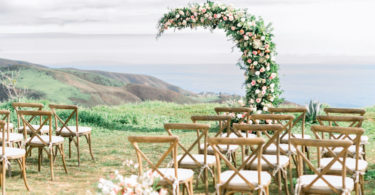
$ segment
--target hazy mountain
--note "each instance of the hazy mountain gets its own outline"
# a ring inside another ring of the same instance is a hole
[[[5,71],[20,70],[20,75],[17,84],[17,88],[22,88],[27,89],[26,95],[31,98],[46,99],[55,103],[70,104],[78,104],[86,106],[91,106],[104,104],[107,105],[116,105],[129,102],[136,102],[148,100],[157,100],[181,103],[191,103],[195,101],[189,97],[194,94],[190,92],[151,76],[136,74],[128,74],[90,70],[81,70],[73,68],[55,69],[45,66],[22,61],[4,59],[0,59],[0,70]],[[3,89],[0,85],[0,100],[6,99]]]

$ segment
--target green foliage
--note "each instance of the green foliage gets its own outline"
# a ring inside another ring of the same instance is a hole
[[[308,110],[306,114],[306,122],[315,123],[317,122],[316,119],[317,116],[319,115],[322,105],[317,101],[310,100],[309,104],[310,105],[306,106]]]
[[[228,37],[232,38],[243,54],[237,64],[245,71],[246,105],[255,110],[262,110],[266,107],[280,103],[279,96],[282,92],[279,87],[279,79],[277,75],[279,66],[273,59],[276,54],[275,49],[275,44],[272,40],[273,34],[271,33],[272,29],[270,24],[265,24],[262,18],[249,14],[246,9],[236,9],[231,6],[215,3],[209,1],[203,4],[191,4],[187,7],[179,8],[171,10],[160,19],[158,25],[159,30],[158,37],[169,28],[179,29],[200,27],[207,28],[212,30],[218,28],[223,29]]]

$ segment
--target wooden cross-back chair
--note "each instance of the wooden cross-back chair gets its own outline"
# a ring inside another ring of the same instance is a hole
[[[263,154],[260,161],[262,169],[270,173],[275,179],[278,183],[278,188],[280,195],[282,190],[282,178],[284,181],[284,185],[286,194],[289,194],[288,183],[288,177],[287,168],[289,171],[289,179],[291,184],[292,184],[291,160],[289,156],[285,155],[280,155],[281,148],[280,145],[280,136],[284,131],[288,131],[280,124],[270,124],[272,125],[264,124],[259,125],[255,124],[233,124],[234,131],[249,131],[256,132],[259,137],[263,137],[265,141],[262,151],[263,151]],[[247,163],[246,168],[249,169],[257,169],[259,163],[255,157]],[[264,154],[264,151],[269,148],[274,146],[276,147],[276,153],[272,154]],[[244,160],[245,156],[241,159]],[[255,150],[252,147],[251,150]]]
[[[315,134],[316,138],[320,140],[324,140],[331,139],[329,134],[333,133],[341,135],[337,140],[348,140],[352,141],[355,147],[355,152],[358,153],[360,148],[360,143],[361,137],[364,132],[363,128],[344,127],[318,126],[312,126],[311,129],[314,134]],[[347,173],[353,177],[355,184],[355,188],[356,194],[364,194],[364,175],[367,169],[368,164],[365,160],[359,159],[359,155],[357,155],[353,158],[347,157],[345,165],[346,167]],[[338,159],[336,163],[329,169],[327,173],[332,174],[340,175],[344,164],[342,160]],[[318,165],[321,169],[327,166],[328,162],[332,160],[332,157],[327,158],[319,158]],[[335,151],[335,148],[328,148],[323,152],[329,153],[329,156],[335,156],[340,150],[340,148]]]
[[[296,195],[305,194],[340,194],[349,195],[354,188],[354,182],[352,178],[346,176],[346,167],[344,166],[341,171],[340,175],[329,175],[328,172],[334,164],[338,162],[338,160],[342,161],[345,165],[346,159],[346,154],[347,150],[353,143],[349,140],[327,140],[305,139],[291,138],[291,142],[297,150],[297,169],[298,177],[296,187]],[[324,168],[319,167],[319,166],[305,156],[298,146],[302,147],[309,147],[311,152],[313,147],[317,149],[317,161],[319,162],[320,154],[321,148],[342,148],[340,153],[335,155],[327,164]],[[310,168],[309,171],[304,172],[304,162]]]
[[[361,127],[364,119],[364,117],[360,116],[317,116],[317,119],[320,125],[325,126],[330,126],[349,127]],[[355,153],[355,147],[353,144],[348,150],[348,155],[353,157],[356,154],[360,154],[360,157],[366,160],[366,155],[365,151],[363,147],[361,147],[359,153]],[[335,139],[340,139],[343,135],[342,134],[330,133],[328,138]]]
[[[30,130],[30,138],[26,139],[25,147],[27,152],[26,153],[26,157],[30,153],[33,148],[38,148],[38,171],[40,171],[42,160],[42,156],[44,150],[47,154],[50,162],[51,180],[55,179],[54,178],[54,174],[53,169],[55,156],[53,154],[53,147],[60,152],[65,172],[67,173],[67,170],[65,162],[64,149],[64,138],[60,136],[52,136],[52,112],[48,111],[27,111],[21,110],[23,111],[18,111],[19,117],[21,118],[23,125],[28,127]],[[29,118],[30,117],[35,119],[40,118],[42,123],[36,127],[35,125],[31,125],[32,120],[30,121],[25,118]],[[48,126],[49,131],[47,135],[41,135],[41,131],[44,126]],[[27,137],[25,130],[24,132],[24,136]]]
[[[23,149],[11,147],[7,147],[6,144],[2,144],[0,152],[1,170],[0,182],[2,189],[2,194],[6,195],[6,171],[7,169],[10,165],[10,160],[16,160],[18,163],[21,170],[22,174],[21,173],[24,183],[24,184],[28,191],[30,191],[30,190],[26,177],[26,163],[25,150]],[[6,143],[5,134],[6,136],[6,131],[10,129],[6,129],[7,121],[0,120],[0,128],[2,136],[1,138],[2,142],[2,143]]]
[[[343,116],[360,116],[364,117],[366,110],[357,108],[325,108],[324,111],[327,115],[328,116],[340,115]],[[368,144],[369,138],[368,136],[364,135],[362,135],[361,138],[361,146],[364,152],[366,149],[365,145]],[[360,127],[362,126],[358,126],[356,127]]]
[[[179,167],[183,168],[194,169],[201,169],[197,179],[197,183],[198,185],[200,175],[204,177],[203,178],[206,189],[206,194],[208,194],[208,175],[209,171],[213,176],[213,170],[215,166],[215,157],[212,155],[208,155],[207,152],[208,143],[207,142],[207,135],[211,125],[203,124],[195,124],[172,123],[168,123],[163,125],[169,135],[173,136],[172,131],[181,130],[191,130],[196,131],[197,137],[193,142],[189,142],[189,144],[184,144],[179,141],[177,146],[182,150],[182,154],[177,156],[177,160]],[[200,148],[202,143],[204,147],[203,150],[203,154],[198,154],[194,154],[193,147],[197,147],[199,153]]]
[[[231,116],[233,121],[231,121],[230,128],[232,128],[232,123],[248,123],[250,122],[249,118],[252,111],[250,108],[238,107],[216,107],[215,110],[218,116],[219,115]],[[237,132],[233,135],[232,133],[229,137],[242,137],[254,138],[257,136],[249,132]],[[228,137],[226,134],[223,134],[222,137]],[[229,132],[234,132],[232,131],[231,131]],[[241,135],[241,136],[239,135],[240,133]]]
[[[23,134],[18,133],[14,133],[12,132],[13,128],[13,124],[10,123],[10,111],[6,110],[0,110],[0,120],[2,120],[6,122],[4,127],[5,133],[5,142],[2,142],[0,143],[4,143],[8,146],[16,146],[20,148],[24,139]],[[0,135],[1,137],[2,135],[2,134]]]
[[[272,114],[290,114],[297,115],[293,122],[292,123],[290,129],[291,127],[291,138],[300,138],[305,139],[303,138],[310,139],[311,139],[311,136],[305,134],[305,120],[306,116],[307,108],[302,107],[290,108],[272,108],[272,107],[267,110]],[[286,131],[282,136],[281,134],[281,143],[288,143],[288,136]],[[293,128],[300,122],[301,124],[301,132],[293,132]]]
[[[196,123],[200,121],[205,122],[211,122],[215,121],[219,123],[218,126],[219,130],[215,133],[214,137],[237,137],[232,131],[231,127],[231,123],[232,117],[230,116],[192,116],[191,119],[193,123]],[[236,152],[239,146],[235,145],[219,145],[218,147],[220,148],[222,152],[227,154],[229,156],[230,154],[230,158],[235,165],[236,167]],[[215,154],[211,146],[207,146],[207,154],[211,155]],[[199,149],[199,153],[203,155],[204,149],[204,144],[201,144]],[[226,133],[223,132],[226,131]]]
[[[183,192],[186,188],[187,193],[191,195],[193,194],[193,182],[194,172],[189,169],[183,169],[178,167],[177,158],[177,150],[178,140],[179,140],[177,136],[154,136],[150,137],[142,136],[129,136],[128,139],[134,148],[135,149],[139,166],[138,167],[139,175],[143,175],[143,165],[142,161],[145,160],[150,167],[154,175],[160,177],[159,185],[166,187],[167,186],[171,186],[172,190],[168,189],[171,194],[180,194],[179,187],[182,183],[183,187]],[[155,163],[140,149],[138,144],[169,144],[168,149],[164,153],[160,154],[160,158]],[[159,168],[169,154],[172,154],[172,163],[173,168]]]
[[[54,115],[55,121],[55,125],[56,135],[58,135],[69,139],[69,158],[71,158],[71,142],[73,141],[76,146],[77,150],[77,155],[78,167],[80,164],[80,142],[79,138],[83,136],[85,137],[89,147],[89,150],[92,160],[94,160],[92,149],[91,136],[92,129],[89,127],[79,126],[79,119],[78,106],[72,105],[62,105],[50,104],[49,106]],[[63,117],[59,111],[65,111],[69,112],[68,117]]]
[[[209,138],[208,143],[212,146],[215,153],[217,170],[215,176],[217,182],[216,187],[216,192],[218,195],[227,194],[233,194],[237,192],[253,194],[251,193],[257,190],[259,195],[262,194],[269,194],[269,186],[271,182],[272,178],[268,172],[262,171],[262,167],[260,161],[262,157],[262,147],[265,141],[261,138],[228,138],[218,137],[216,138]],[[242,161],[241,165],[237,168],[232,164],[225,154],[222,153],[218,145],[236,145],[240,147],[249,147],[253,148],[252,152],[247,158]],[[247,163],[253,159],[257,159],[258,165],[255,170],[245,170]],[[224,163],[229,169],[222,172],[221,162],[224,161]]]
[[[26,103],[18,102],[14,102],[13,101],[12,106],[16,112],[17,116],[17,125],[18,131],[19,133],[23,133],[26,131],[27,134],[30,134],[31,132],[30,128],[24,125],[21,125],[22,121],[20,118],[19,113],[19,111],[24,110],[35,110],[39,111],[43,110],[44,106],[43,104],[37,103]],[[49,127],[47,126],[43,126],[40,132],[42,134],[47,134],[49,131]],[[37,116],[29,116],[31,117],[26,120],[30,121],[28,122],[35,121],[34,118]],[[41,124],[42,123],[42,119],[40,117],[40,119],[37,123]],[[31,124],[35,127],[34,128],[38,127],[38,124]]]
[[[284,130],[282,134],[282,135],[287,136],[288,140],[291,136],[291,127],[293,123],[293,121],[295,117],[292,115],[272,114],[254,114],[250,116],[250,120],[252,120],[254,124],[258,124],[262,123],[269,124],[281,124]],[[294,147],[290,145],[290,141],[285,144],[280,144],[280,154],[285,155],[291,156],[296,153],[295,152],[295,148]],[[276,152],[276,145],[269,145],[271,146],[263,150],[264,155],[265,154],[275,154]]]

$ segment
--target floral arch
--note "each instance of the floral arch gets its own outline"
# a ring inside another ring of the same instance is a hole
[[[280,101],[279,96],[282,92],[279,88],[278,65],[273,59],[276,54],[275,49],[275,45],[272,41],[271,25],[265,25],[263,19],[249,14],[246,9],[236,9],[229,5],[220,4],[212,2],[208,2],[203,4],[191,4],[187,7],[174,9],[164,15],[160,20],[158,24],[158,38],[166,30],[170,28],[178,29],[202,27],[211,29],[212,30],[218,28],[223,29],[228,37],[235,41],[237,47],[241,50],[242,56],[237,64],[241,69],[245,71],[245,80],[244,84],[246,89],[246,105],[253,109],[253,111],[266,111],[272,104],[276,105]]]

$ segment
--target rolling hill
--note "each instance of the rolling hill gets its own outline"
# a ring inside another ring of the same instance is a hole
[[[148,100],[156,100],[180,103],[193,103],[196,101],[189,97],[195,95],[190,92],[151,76],[135,74],[129,74],[89,70],[81,70],[72,68],[58,69],[50,68],[46,66],[20,61],[4,59],[0,59],[0,71],[4,72],[16,70],[20,71],[20,76],[17,82],[17,88],[21,89],[23,88],[27,89],[26,96],[30,98],[45,99],[56,103],[67,104],[77,104],[85,106],[106,105],[117,105],[130,102],[138,102]],[[0,101],[7,99],[3,86],[0,86]]]

